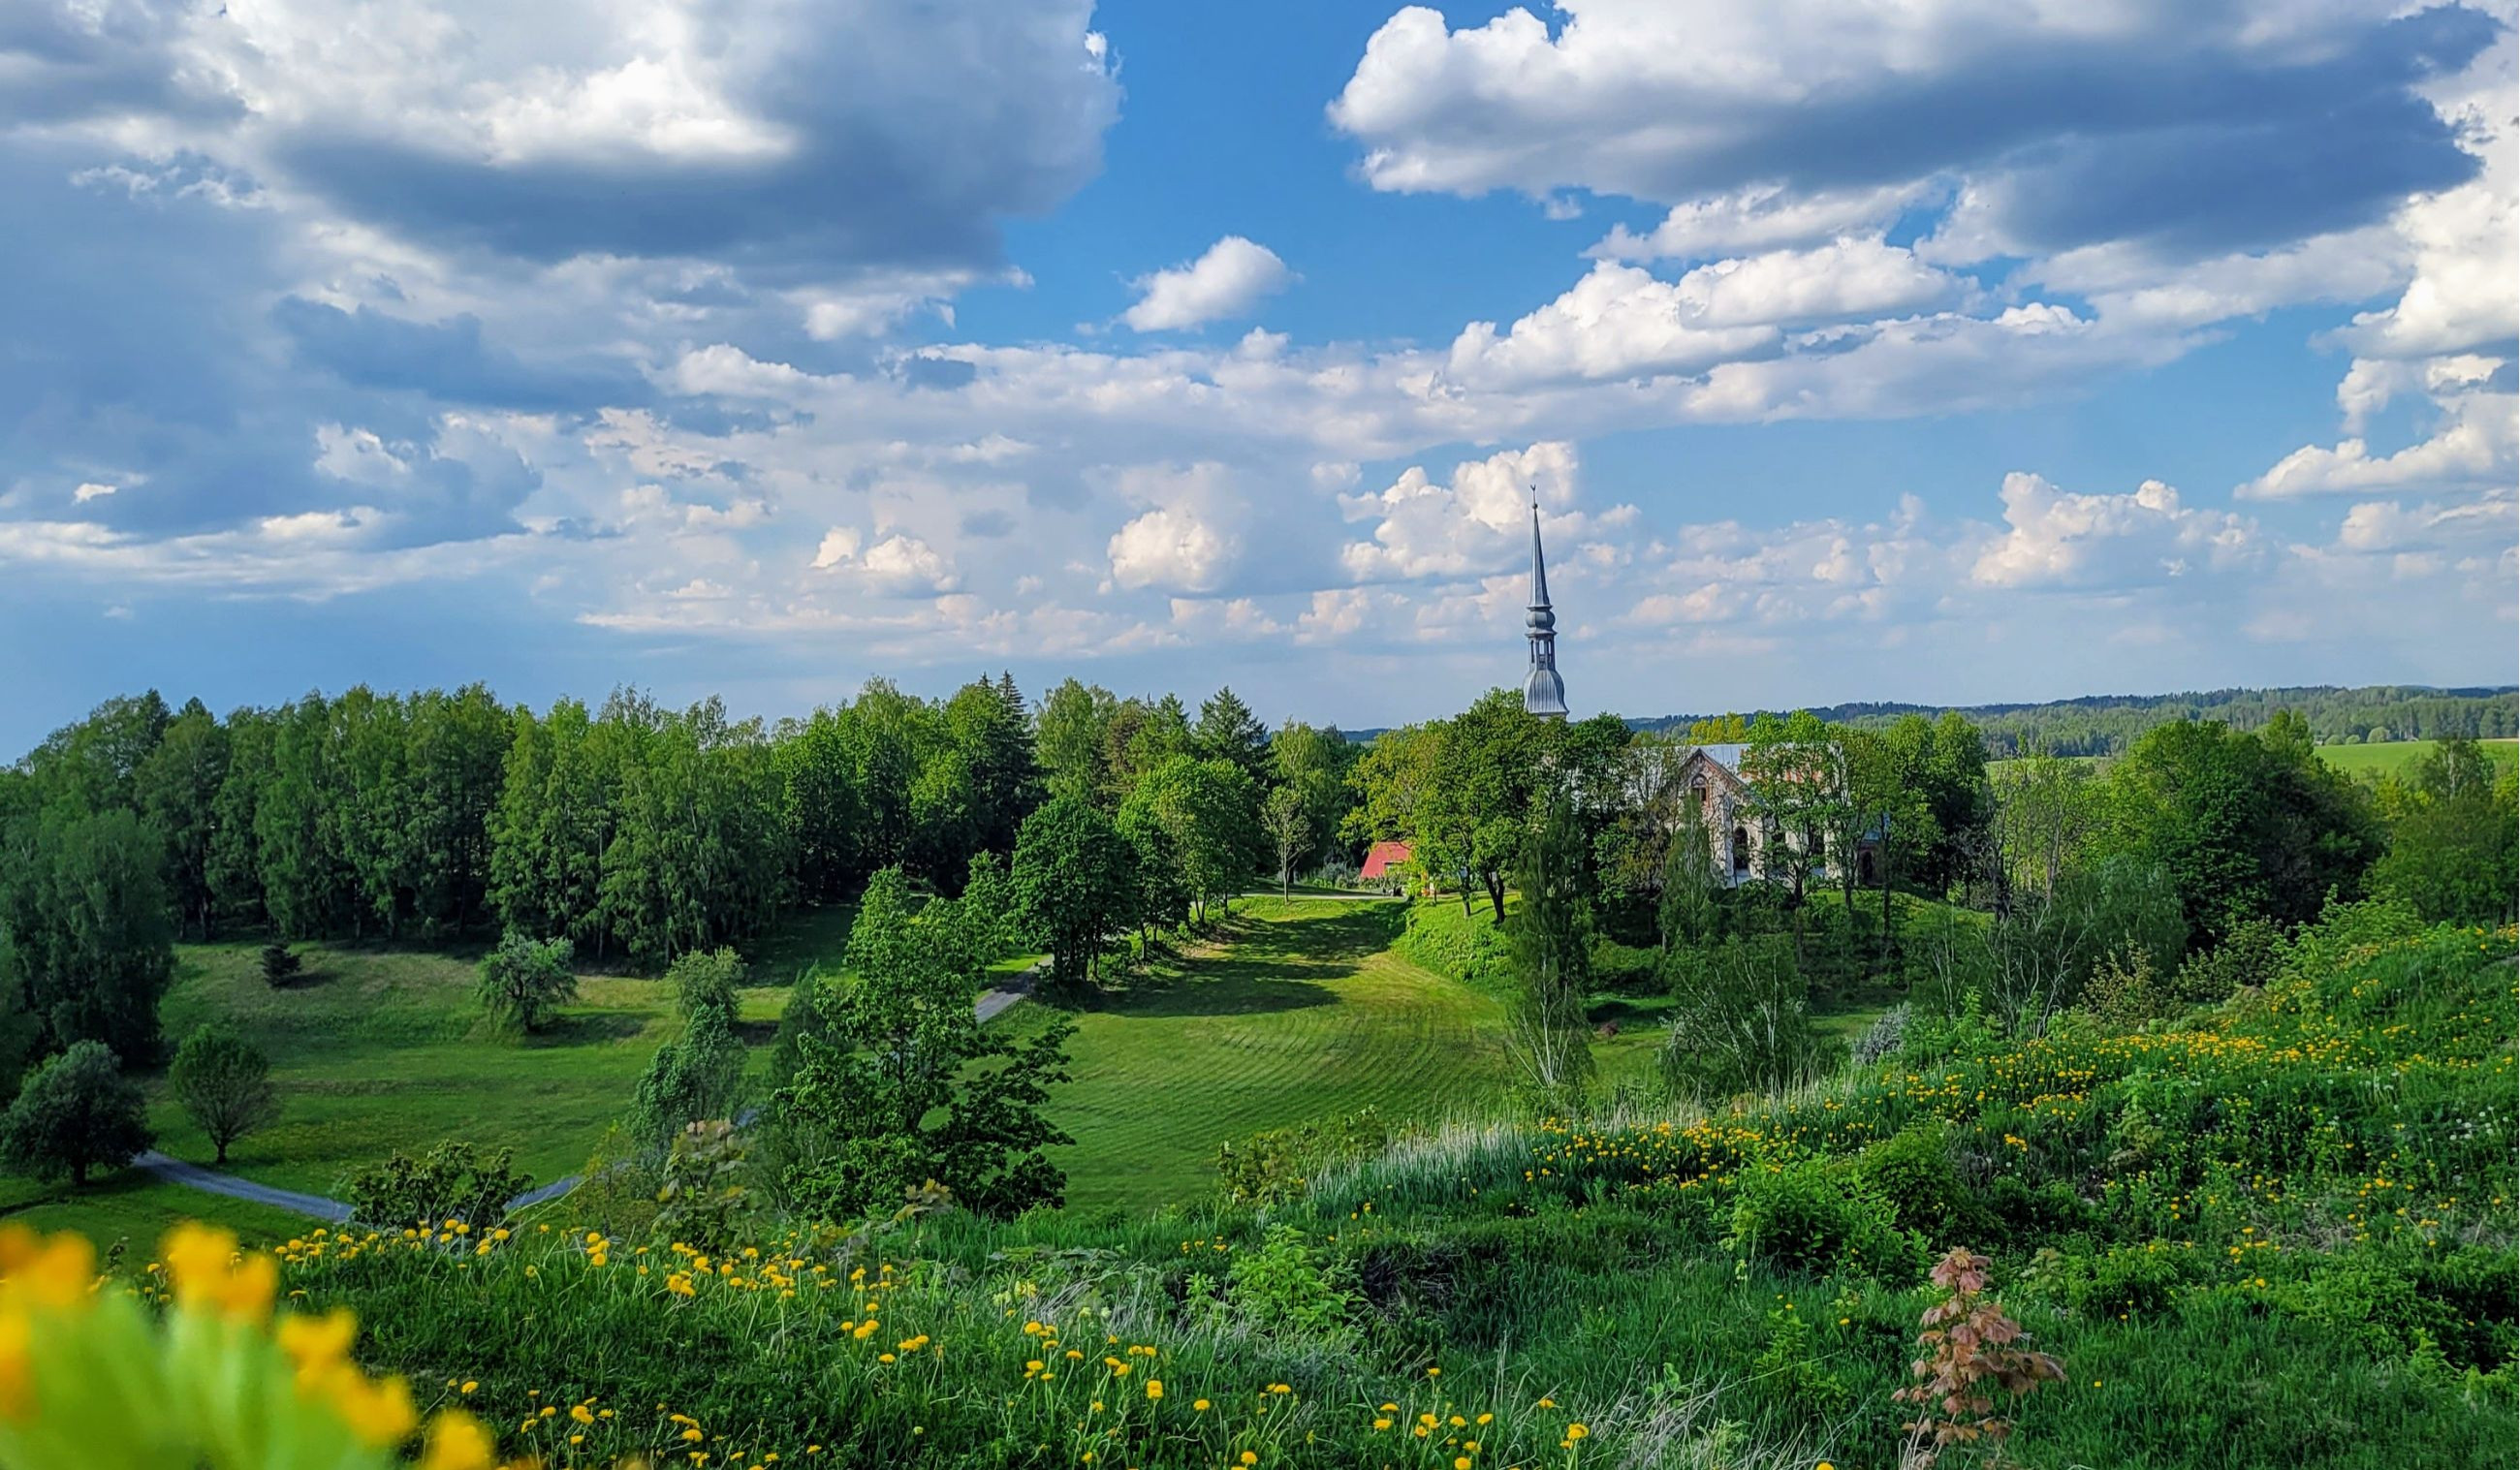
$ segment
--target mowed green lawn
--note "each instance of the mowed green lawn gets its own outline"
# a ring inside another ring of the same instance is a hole
[[[2401,776],[2438,748],[2440,742],[2432,740],[2402,740],[2373,743],[2321,745],[2317,751],[2320,758],[2338,770],[2352,776],[2368,771]],[[2483,750],[2498,766],[2509,767],[2520,763],[2520,743],[2510,739],[2491,739],[2478,742]]]
[[[161,1013],[170,1042],[206,1020],[226,1020],[269,1055],[284,1107],[279,1123],[233,1145],[227,1165],[234,1174],[289,1188],[338,1196],[346,1175],[397,1149],[421,1150],[449,1137],[515,1151],[517,1165],[539,1182],[575,1171],[622,1108],[654,1050],[676,1028],[667,986],[655,979],[581,975],[578,996],[543,1033],[523,1038],[499,1037],[483,1026],[473,998],[474,966],[470,957],[312,945],[301,947],[306,972],[290,986],[273,990],[260,977],[253,944],[186,946]],[[158,1086],[152,1114],[161,1149],[179,1158],[208,1163],[208,1143]],[[785,986],[744,991],[742,1013],[749,1040],[767,1041],[786,997]]]
[[[1400,905],[1300,899],[1241,901],[1219,947],[1184,961],[1172,972],[1074,1015],[1080,1030],[1069,1046],[1074,1081],[1056,1090],[1049,1112],[1078,1141],[1052,1154],[1067,1174],[1069,1206],[1148,1208],[1213,1190],[1218,1145],[1271,1128],[1372,1106],[1396,1117],[1425,1117],[1489,1105],[1509,1075],[1504,1007],[1496,1001],[1386,953],[1400,921]],[[998,1023],[1026,1031],[1047,1019],[1045,1007],[1025,1003]]]

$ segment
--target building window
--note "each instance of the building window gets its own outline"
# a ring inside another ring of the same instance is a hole
[[[1734,873],[1745,873],[1749,870],[1751,858],[1748,833],[1744,827],[1736,826],[1732,833],[1732,867]]]

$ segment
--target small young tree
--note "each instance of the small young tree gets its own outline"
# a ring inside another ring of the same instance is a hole
[[[214,1164],[225,1165],[230,1144],[276,1120],[280,1111],[278,1094],[269,1078],[269,1062],[263,1053],[230,1030],[204,1023],[183,1042],[169,1070],[169,1086],[180,1104],[214,1145]]]
[[[0,1168],[44,1181],[68,1176],[74,1186],[83,1186],[95,1167],[122,1167],[153,1142],[140,1089],[123,1077],[118,1060],[103,1043],[82,1040],[37,1068],[26,1080],[15,1101],[0,1119]]]
[[[1282,897],[1290,894],[1292,874],[1296,864],[1305,854],[1310,844],[1313,823],[1301,792],[1289,784],[1272,788],[1263,804],[1260,816],[1261,825],[1274,848],[1282,884]]]
[[[741,1096],[745,1056],[743,1046],[732,1031],[732,1008],[704,1003],[693,1015],[682,1036],[659,1047],[649,1069],[636,1086],[625,1129],[641,1147],[661,1151],[685,1126],[698,1121],[730,1119]]]
[[[302,971],[302,958],[285,942],[275,940],[261,948],[259,958],[260,973],[267,985],[275,989],[287,986]]]
[[[558,1005],[576,999],[576,980],[569,967],[574,948],[566,937],[538,941],[512,929],[480,963],[475,996],[494,1022],[531,1032],[541,1029]]]
[[[736,951],[728,946],[712,951],[689,951],[671,961],[664,978],[675,994],[678,1011],[688,1023],[706,1010],[719,1010],[731,1021],[737,1013],[737,991],[743,982],[745,967]]]
[[[1677,947],[1699,945],[1713,940],[1721,929],[1723,916],[1721,902],[1726,875],[1717,858],[1703,804],[1693,792],[1684,793],[1678,804],[1678,817],[1668,850],[1658,913],[1660,937],[1666,954]]]
[[[783,1129],[819,1140],[815,1158],[790,1169],[788,1188],[802,1210],[829,1220],[851,1219],[896,1205],[923,1181],[939,1183],[967,1208],[997,1217],[1062,1200],[1064,1178],[1040,1150],[1071,1140],[1041,1115],[1050,1085],[1066,1079],[1064,1043],[1075,1027],[1062,1019],[1028,1042],[1016,1043],[981,1028],[972,1010],[986,946],[984,917],[967,912],[959,901],[937,900],[914,914],[900,870],[884,869],[870,883],[852,932],[846,963],[852,978],[821,998],[832,1040],[799,1035],[804,1063],[774,1100]]]
[[[1521,902],[1508,918],[1507,931],[1518,991],[1513,1013],[1513,1046],[1531,1088],[1545,1106],[1578,1108],[1594,1072],[1586,1014],[1590,976],[1591,913],[1584,872],[1582,839],[1569,803],[1560,796],[1545,797],[1540,823],[1526,838],[1514,875]]]
[[[2011,1420],[1995,1412],[1999,1402],[1990,1390],[2001,1389],[2017,1401],[2045,1385],[2063,1380],[2063,1364],[2057,1358],[2017,1346],[2024,1338],[2020,1327],[1987,1292],[1991,1262],[1957,1246],[1930,1272],[1931,1283],[1943,1289],[1943,1297],[1923,1314],[1918,1343],[1921,1356],[1911,1364],[1915,1383],[1893,1393],[1893,1401],[1916,1408],[1919,1417],[1903,1425],[1909,1435],[1901,1459],[1902,1470],[1932,1470],[1942,1453],[1956,1446],[1983,1445],[1997,1452],[2014,1426]]]

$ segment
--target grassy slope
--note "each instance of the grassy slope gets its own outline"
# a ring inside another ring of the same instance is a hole
[[[1144,1208],[1206,1191],[1218,1144],[1258,1131],[1372,1105],[1396,1115],[1426,1117],[1491,1093],[1507,1074],[1504,1008],[1497,1001],[1387,954],[1399,917],[1398,905],[1298,900],[1248,900],[1238,906],[1225,944],[1183,960],[1173,972],[1076,1016],[1080,1031],[1070,1046],[1074,1082],[1058,1090],[1051,1115],[1079,1141],[1054,1155],[1068,1174],[1071,1205]],[[1043,1010],[1028,1005],[1007,1015],[1007,1026],[1038,1026]]]
[[[345,1174],[395,1149],[418,1149],[451,1136],[514,1150],[519,1167],[541,1181],[575,1170],[618,1112],[656,1047],[674,1028],[669,992],[660,980],[581,976],[579,998],[545,1034],[516,1041],[483,1034],[472,997],[474,970],[465,959],[445,955],[307,947],[307,973],[299,983],[275,992],[260,980],[251,945],[188,947],[162,1012],[169,1038],[180,1038],[204,1019],[224,1018],[269,1054],[286,1106],[280,1123],[238,1143],[229,1154],[232,1171],[264,1182],[315,1192],[335,1192]],[[208,1143],[159,1089],[153,1114],[162,1148],[180,1158],[208,1161]],[[742,1014],[758,1042],[775,1021],[784,989],[746,991]]]
[[[2405,740],[2358,745],[2324,745],[2317,753],[2331,766],[2352,776],[2367,771],[2401,775],[2437,748],[2440,742],[2429,740]],[[2498,765],[2510,766],[2520,761],[2520,742],[2503,739],[2479,741],[2486,754]]]

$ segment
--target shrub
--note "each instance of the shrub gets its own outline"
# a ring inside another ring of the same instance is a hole
[[[1721,945],[1673,953],[1675,1009],[1660,1065],[1676,1091],[1702,1096],[1724,1096],[1743,1091],[1782,1090],[1808,1080],[1820,1071],[1822,1048],[1811,1026],[1806,985],[1794,962],[1790,941],[1779,935],[1752,939],[1727,938]]]
[[[1361,1301],[1346,1264],[1310,1245],[1300,1227],[1283,1224],[1269,1226],[1259,1247],[1238,1260],[1230,1275],[1225,1301],[1248,1325],[1269,1334],[1337,1341],[1353,1336],[1349,1316]]]
[[[1221,1146],[1217,1164],[1225,1196],[1237,1204],[1252,1205],[1272,1203],[1299,1196],[1325,1167],[1365,1158],[1380,1152],[1392,1137],[1392,1128],[1376,1109],[1368,1107],[1359,1111],[1254,1134],[1238,1143],[1230,1141]]]
[[[731,1023],[738,1011],[737,990],[743,982],[745,966],[734,948],[722,947],[713,951],[690,951],[674,959],[667,969],[664,980],[674,992],[678,1011],[688,1023],[704,1010],[719,1010]]]
[[[495,1024],[515,1026],[529,1033],[540,1029],[559,1005],[576,998],[576,980],[569,968],[573,948],[566,938],[537,941],[512,929],[480,963],[475,996]]]
[[[2189,1003],[2213,1003],[2225,1001],[2242,990],[2263,987],[2277,975],[2282,959],[2282,931],[2273,923],[2262,918],[2252,918],[2234,925],[2213,949],[2190,955],[2175,973],[2168,989],[2177,1000]]]
[[[469,1142],[449,1139],[418,1159],[400,1151],[353,1176],[346,1189],[354,1221],[380,1227],[439,1226],[452,1220],[473,1230],[496,1225],[508,1215],[509,1202],[530,1187],[530,1178],[512,1169],[512,1152],[505,1149],[487,1155]]]
[[[259,956],[259,971],[266,984],[275,989],[288,985],[302,971],[302,958],[284,941],[275,941],[263,946]]]
[[[1882,1013],[1850,1046],[1850,1058],[1857,1066],[1869,1067],[1901,1052],[1912,1012],[1910,1002],[1902,1002]]]
[[[1842,1268],[1878,1275],[1898,1274],[1913,1269],[1919,1247],[1898,1227],[1892,1205],[1864,1185],[1842,1162],[1812,1158],[1777,1166],[1746,1162],[1740,1168],[1727,1246],[1785,1270],[1818,1274]]]
[[[665,1163],[657,1199],[662,1208],[655,1229],[666,1237],[713,1254],[732,1249],[743,1240],[757,1202],[741,1179],[747,1150],[731,1123],[719,1119],[691,1123],[676,1136]]]
[[[269,1063],[264,1054],[228,1029],[203,1024],[184,1041],[168,1073],[170,1089],[183,1108],[214,1145],[214,1164],[225,1164],[229,1146],[236,1140],[268,1125],[280,1115],[279,1097],[269,1079]]]
[[[1914,1121],[1893,1136],[1863,1150],[1855,1162],[1855,1176],[1861,1186],[1889,1203],[1899,1226],[1936,1237],[1959,1223],[1966,1212],[1966,1198],[1950,1154],[1949,1132],[1939,1117]]]
[[[1592,984],[1596,990],[1624,995],[1649,994],[1661,988],[1660,973],[1661,955],[1652,948],[1626,945],[1605,937],[1597,937],[1592,945],[1591,958]]]
[[[42,1064],[23,1083],[18,1096],[0,1119],[0,1168],[45,1181],[68,1176],[74,1186],[86,1184],[90,1171],[98,1167],[122,1167],[153,1141],[140,1090],[123,1076],[116,1056],[101,1042],[82,1041]]]

